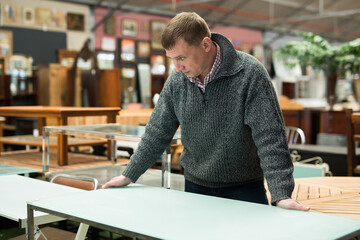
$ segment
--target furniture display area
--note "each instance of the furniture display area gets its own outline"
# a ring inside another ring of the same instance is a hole
[[[109,141],[108,150],[108,156],[114,165],[116,163],[116,157],[117,141],[134,142],[140,142],[141,138],[145,131],[145,126],[135,126],[115,124],[98,124],[94,125],[63,126],[48,126],[44,127],[43,136],[43,171],[46,175],[49,171],[50,151],[49,140],[49,134],[57,134],[64,137],[67,135],[79,136],[99,139],[105,139]],[[171,158],[171,144],[178,144],[181,137],[181,130],[177,130],[168,146],[162,156],[162,186],[170,187]]]
[[[114,123],[119,112],[121,108],[113,107],[104,108],[68,107],[61,107],[39,106],[14,106],[10,107],[0,107],[0,116],[17,116],[38,117],[38,126],[39,134],[42,134],[43,127],[47,125],[47,120],[50,118],[54,118],[56,122],[55,121],[55,125],[67,125],[69,117],[84,116],[106,116],[107,122],[110,123]],[[58,145],[57,150],[57,160],[59,165],[64,165],[68,164],[67,152],[68,150],[68,141],[67,136],[61,135],[57,135],[57,142]],[[33,141],[33,145],[39,145],[39,139],[34,137]],[[9,138],[2,137],[0,141],[4,142],[9,141]],[[91,140],[92,141],[83,143],[83,145],[88,145],[93,143],[95,141]],[[30,144],[27,141],[24,145]]]
[[[348,239],[360,235],[360,220],[333,216],[317,213],[288,210],[276,207],[202,195],[167,189],[135,184],[124,187],[105,189],[74,194],[65,194],[60,197],[47,198],[27,202],[28,206],[28,229],[31,233],[34,228],[33,218],[34,210],[45,212],[107,230],[130,236],[146,239],[222,239],[226,238],[245,239],[286,239],[290,237],[294,239]],[[261,226],[261,231],[254,232],[254,226]],[[162,207],[156,208],[152,207],[160,205]],[[179,229],[186,229],[186,231],[179,231]],[[311,229],[311,231],[304,231],[304,229]],[[34,236],[30,235],[30,239],[34,239]],[[83,199],[88,199],[84,203]]]

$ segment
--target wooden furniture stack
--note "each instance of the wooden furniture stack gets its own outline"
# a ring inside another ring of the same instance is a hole
[[[346,122],[347,144],[347,170],[348,176],[359,175],[360,173],[360,164],[357,158],[356,157],[356,143],[360,142],[360,134],[356,133],[355,128],[360,126],[360,113],[353,113],[352,109],[347,109],[346,112]]]

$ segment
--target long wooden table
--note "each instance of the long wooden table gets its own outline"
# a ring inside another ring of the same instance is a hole
[[[38,117],[38,125],[39,133],[41,136],[43,127],[47,125],[46,123],[46,119],[51,117],[56,119],[56,125],[68,125],[68,117],[87,116],[106,116],[107,123],[116,123],[116,116],[119,114],[120,108],[116,107],[73,107],[51,106],[7,106],[5,107],[0,107],[0,116],[11,117]],[[58,155],[57,160],[59,165],[67,165],[68,163],[67,151],[68,145],[67,136],[59,134],[58,137],[58,146],[57,151]]]

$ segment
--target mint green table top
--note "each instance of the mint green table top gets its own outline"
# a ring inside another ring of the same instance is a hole
[[[11,175],[22,174],[26,174],[38,172],[38,170],[36,169],[28,168],[24,167],[12,166],[13,165],[0,164],[0,176],[3,175]]]
[[[67,186],[51,183],[33,178],[16,175],[5,175],[0,177],[0,216],[4,217],[11,220],[19,222],[19,226],[22,228],[26,227],[27,219],[27,206],[26,201],[58,196],[72,193],[86,191],[80,189],[68,187]],[[59,220],[58,216],[55,218],[44,213],[36,211],[35,216],[37,222],[50,222],[54,220]]]
[[[360,234],[360,220],[339,217],[316,213],[282,209],[275,207],[201,195],[172,190],[135,184],[126,187],[106,189],[65,195],[54,198],[41,199],[37,201],[28,201],[28,207],[39,210],[105,229],[144,238],[157,239],[266,239],[318,239],[316,240],[327,239],[349,238]]]

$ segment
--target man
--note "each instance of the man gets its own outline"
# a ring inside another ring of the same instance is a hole
[[[180,13],[169,22],[162,36],[162,44],[168,57],[172,59],[176,67],[167,80],[147,126],[143,137],[129,164],[121,176],[115,177],[102,187],[122,186],[136,181],[155,161],[161,154],[169,143],[178,127],[181,127],[184,150],[180,158],[180,162],[184,169],[185,191],[266,204],[267,200],[263,183],[265,175],[270,191],[272,204],[285,208],[303,210],[310,210],[291,198],[294,183],[292,174],[293,168],[288,149],[282,116],[275,93],[266,70],[257,60],[249,55],[235,50],[230,41],[220,34],[211,33],[205,21],[195,13]]]

